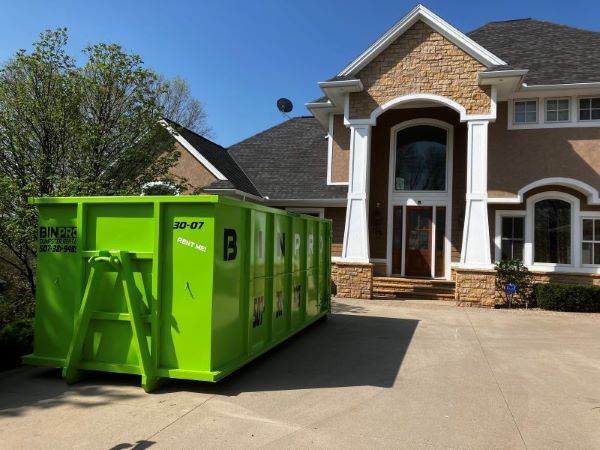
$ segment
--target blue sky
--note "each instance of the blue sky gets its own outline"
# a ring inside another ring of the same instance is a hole
[[[300,1],[210,1],[172,0],[168,2],[128,0],[65,1],[31,0],[4,0],[0,17],[0,61],[4,61],[21,48],[28,49],[43,29],[68,26],[73,55],[87,44],[99,42],[115,42],[142,56],[147,65],[168,77],[179,75],[190,83],[195,97],[205,102],[215,142],[227,146],[283,121],[274,104],[279,97],[289,97],[295,106],[292,116],[309,114],[302,104],[322,95],[316,83],[334,75],[414,6],[415,1]],[[463,32],[469,31],[489,21],[531,17],[600,31],[600,2],[503,1],[497,2],[435,0],[422,3]]]

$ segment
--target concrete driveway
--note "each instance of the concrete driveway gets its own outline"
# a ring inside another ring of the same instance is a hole
[[[600,315],[470,309],[418,301],[337,301],[329,322],[318,324],[217,385],[176,381],[153,394],[144,394],[136,378],[101,374],[74,386],[65,386],[56,370],[22,368],[0,375],[0,448],[17,448],[222,448],[421,448],[500,449],[525,448],[600,448]]]

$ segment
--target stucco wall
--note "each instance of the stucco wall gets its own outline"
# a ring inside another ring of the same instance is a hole
[[[507,130],[508,110],[507,102],[498,103],[496,122],[489,125],[488,171],[488,196],[493,197],[513,197],[519,189],[536,180],[551,177],[565,177],[577,179],[598,188],[600,184],[600,128],[567,128],[512,130]]]
[[[184,178],[190,183],[191,187],[186,193],[188,193],[199,187],[206,187],[218,179],[184,148],[177,142],[176,147],[181,155],[176,164],[171,169],[171,173]]]
[[[452,219],[452,261],[459,261],[460,253],[465,206],[466,176],[466,147],[467,129],[465,124],[460,123],[458,114],[448,108],[414,108],[412,109],[400,109],[387,111],[378,118],[377,125],[372,128],[370,185],[369,202],[369,227],[370,257],[375,258],[386,258],[387,242],[387,212],[389,173],[390,136],[390,129],[397,124],[409,120],[420,118],[428,118],[440,120],[454,125],[453,166]]]
[[[420,20],[390,45],[357,74],[365,88],[363,92],[350,94],[350,118],[367,118],[374,109],[388,101],[399,96],[417,93],[431,93],[449,98],[464,106],[468,114],[485,114],[490,112],[491,106],[490,88],[478,85],[477,74],[486,69],[483,65]]]
[[[342,253],[343,238],[345,225],[346,207],[329,207],[324,209],[324,215],[326,219],[332,219],[332,256],[336,257],[340,257]]]
[[[343,115],[335,115],[333,121],[332,157],[331,168],[331,182],[347,182],[349,174],[349,160],[350,138],[350,130],[344,124],[343,119]]]

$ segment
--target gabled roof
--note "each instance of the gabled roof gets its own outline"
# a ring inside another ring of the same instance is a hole
[[[245,172],[262,196],[271,200],[290,200],[313,199],[323,200],[334,199],[345,200],[349,187],[342,185],[327,185],[327,169],[328,143],[325,132],[319,122],[313,116],[293,118],[229,147],[228,153],[239,166],[244,168]],[[221,182],[216,182],[213,186],[218,187]]]
[[[506,65],[504,61],[480,45],[439,17],[422,5],[419,4],[414,8],[339,73],[334,79],[350,77],[355,75],[386,48],[403,34],[418,21],[422,21],[467,53],[487,67],[498,65]]]
[[[600,33],[528,18],[528,19],[513,20],[489,23],[469,33],[470,38],[500,57],[513,67],[529,70],[525,80],[528,85],[546,85],[600,82]]]
[[[175,135],[175,138],[202,164],[215,175],[219,182],[223,185],[227,184],[233,186],[237,189],[253,195],[260,195],[256,188],[246,175],[241,167],[231,158],[226,149],[210,140],[172,121],[167,120],[179,136]],[[177,138],[183,138],[183,141]]]

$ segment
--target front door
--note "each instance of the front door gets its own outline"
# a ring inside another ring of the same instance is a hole
[[[408,206],[406,209],[406,230],[405,275],[410,276],[416,276],[431,277],[432,273],[431,269],[432,255],[432,229],[433,207]]]

